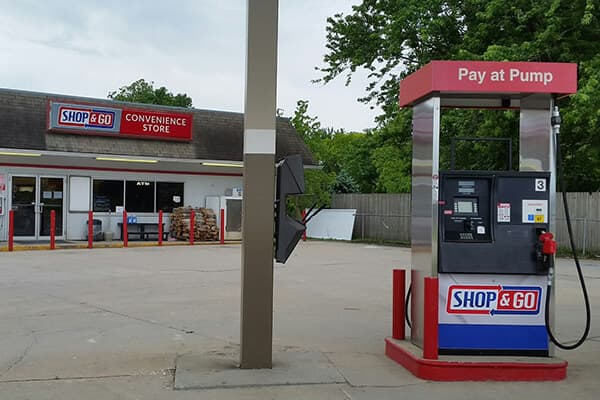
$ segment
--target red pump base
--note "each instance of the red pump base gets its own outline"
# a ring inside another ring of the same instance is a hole
[[[477,356],[441,356],[436,360],[422,358],[422,350],[406,340],[396,340],[392,338],[385,338],[386,347],[385,351],[387,356],[403,366],[418,378],[435,381],[559,381],[565,379],[567,375],[567,362],[556,358],[520,357],[495,357],[496,361],[477,361],[481,358]]]

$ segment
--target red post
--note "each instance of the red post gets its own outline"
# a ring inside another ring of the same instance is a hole
[[[399,340],[405,340],[405,292],[406,274],[404,269],[393,269],[393,294],[392,333],[392,338]]]
[[[89,249],[93,248],[93,211],[89,211],[88,214],[88,247]]]
[[[225,211],[224,209],[220,209],[220,244],[224,244],[225,242]]]
[[[162,246],[163,238],[163,211],[161,210],[159,210],[158,217],[158,245],[161,246]]]
[[[424,323],[423,332],[423,358],[428,359],[438,359],[438,313],[439,291],[439,285],[437,277],[425,277],[424,282],[424,312],[423,319]]]
[[[122,238],[124,247],[128,247],[128,222],[127,213],[125,209],[123,212],[123,226],[122,233],[123,237]]]
[[[302,212],[302,222],[303,224],[306,222],[304,222],[306,218],[306,210],[303,209]],[[307,240],[306,231],[306,227],[302,234],[302,240],[305,241]]]
[[[13,251],[14,245],[14,210],[10,209],[12,210],[9,210],[9,218],[8,247],[8,251]]]
[[[194,243],[195,229],[195,212],[193,208],[190,213],[190,224],[189,233],[190,231],[189,237],[190,245],[193,245]]]
[[[55,239],[56,219],[55,210],[51,210],[50,215],[50,249],[53,250],[55,249]]]

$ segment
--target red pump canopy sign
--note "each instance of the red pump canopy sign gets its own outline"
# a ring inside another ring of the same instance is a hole
[[[68,133],[142,138],[146,139],[179,140],[191,141],[192,137],[192,130],[193,114],[188,113],[127,108],[81,103],[68,103],[49,101],[48,130]]]
[[[518,94],[545,93],[561,95],[574,94],[577,89],[577,63],[500,62],[471,61],[433,61],[402,80],[400,84],[400,107],[407,106],[434,92],[457,94]]]

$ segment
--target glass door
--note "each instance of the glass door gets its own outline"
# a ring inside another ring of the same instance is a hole
[[[27,240],[49,239],[50,233],[50,219],[51,211],[54,210],[56,215],[56,238],[63,238],[64,200],[64,177],[57,177],[13,176],[12,181],[11,205],[14,212],[14,239]]]
[[[36,177],[22,176],[12,176],[12,200],[11,204],[14,211],[14,234],[15,238],[26,239],[35,239],[36,233],[36,196],[37,192]]]
[[[50,237],[50,221],[51,211],[54,210],[56,219],[55,233],[57,238],[63,236],[63,219],[64,189],[64,178],[48,177],[39,177],[39,183],[38,204],[39,222],[37,230],[39,237]]]

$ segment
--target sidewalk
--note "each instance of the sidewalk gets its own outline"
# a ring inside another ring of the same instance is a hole
[[[13,247],[13,251],[46,250],[50,250],[50,241],[46,240],[38,241],[15,241]],[[55,250],[68,249],[88,249],[88,241],[73,241],[57,240],[55,243]],[[115,240],[111,241],[94,241],[91,248],[124,248],[124,243],[120,240]],[[158,241],[139,241],[128,241],[128,247],[150,247],[159,246]],[[189,241],[164,240],[160,246],[182,246],[189,245]],[[205,241],[195,241],[193,245],[218,245],[221,243],[217,241],[206,242]],[[7,242],[0,242],[0,252],[9,251]],[[239,241],[225,241],[225,244],[239,244]]]

